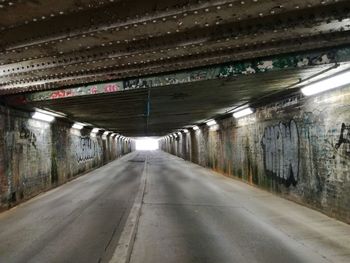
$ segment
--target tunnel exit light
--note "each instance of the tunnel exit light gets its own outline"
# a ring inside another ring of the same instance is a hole
[[[136,150],[145,151],[151,151],[159,149],[159,144],[158,140],[154,139],[150,139],[149,138],[145,139],[138,139],[134,142],[136,142]]]
[[[340,87],[345,85],[350,84],[350,71],[347,71],[347,72],[336,75],[324,80],[322,80],[313,84],[307,86],[301,89],[302,93],[306,96],[309,96],[317,94],[322,92]]]

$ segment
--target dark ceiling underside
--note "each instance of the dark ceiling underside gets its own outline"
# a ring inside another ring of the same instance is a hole
[[[307,50],[350,44],[349,25],[350,0],[249,0],[243,1],[229,0],[146,0],[2,0],[0,4],[0,93],[4,95],[39,91],[106,81],[194,68],[208,65]],[[163,134],[190,124],[200,122],[223,112],[232,107],[284,89],[298,80],[319,72],[321,68],[302,70],[286,70],[274,73],[265,73],[228,80],[217,80],[133,91],[124,91],[120,93],[71,98],[54,101],[38,102],[31,106],[49,108],[67,113],[73,119],[82,121],[130,135],[156,135]]]
[[[199,124],[213,117],[228,111],[251,100],[257,101],[265,95],[284,90],[289,86],[316,74],[325,69],[321,66],[302,70],[289,70],[274,72],[258,74],[223,80],[214,80],[147,89],[142,89],[119,92],[112,94],[104,94],[37,102],[26,105],[31,107],[46,108],[67,114],[69,118],[90,123],[98,127],[103,127],[109,130],[124,134],[128,136],[158,136],[195,124]]]

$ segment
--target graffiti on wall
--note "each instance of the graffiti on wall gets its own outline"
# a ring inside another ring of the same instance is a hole
[[[78,163],[80,163],[88,161],[93,159],[99,155],[99,148],[97,144],[98,143],[94,141],[89,137],[80,137],[78,141],[77,140],[77,145],[75,145],[76,156]]]
[[[57,90],[59,91],[54,91],[50,96],[51,99],[54,99],[65,98],[73,96],[74,94],[72,90]]]
[[[264,166],[267,175],[273,177],[279,182],[285,184],[288,188],[291,184],[295,186],[297,184],[299,173],[299,138],[297,125],[295,121],[292,120],[288,123],[280,123],[277,125],[265,128],[264,134],[261,142],[264,156]]]
[[[25,140],[30,144],[36,149],[36,143],[37,139],[35,134],[26,127],[24,126],[22,126],[20,132],[20,139]]]
[[[124,81],[124,89],[132,89],[143,88],[147,88],[151,85],[145,80],[137,79],[131,79],[133,80],[128,80]]]
[[[343,123],[341,129],[341,131],[339,139],[335,147],[337,151],[342,145],[346,145],[346,147],[345,151],[346,155],[350,156],[350,125],[345,125],[347,124]]]
[[[51,100],[60,99],[78,96],[87,96],[95,94],[101,94],[119,92],[117,91],[123,90],[123,82],[111,82],[107,83],[83,86],[73,88],[57,90],[53,91],[45,91],[28,94],[24,97],[18,96],[11,97],[9,101],[15,105],[26,103],[30,101],[36,101]]]

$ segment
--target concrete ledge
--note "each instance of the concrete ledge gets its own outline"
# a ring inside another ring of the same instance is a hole
[[[145,190],[146,182],[148,161],[148,157],[146,157],[140,185],[138,192],[131,210],[126,222],[123,232],[122,232],[117,246],[109,263],[125,263],[129,262],[136,236],[139,219],[140,217],[142,204]]]

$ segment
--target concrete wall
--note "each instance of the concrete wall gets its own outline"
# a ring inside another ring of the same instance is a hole
[[[249,183],[268,190],[321,211],[329,215],[350,223],[350,88],[344,88],[325,93],[319,96],[305,98],[299,95],[258,108],[255,113],[248,117],[237,120],[231,117],[218,122],[218,126],[210,128],[203,126],[196,132],[192,130],[189,134],[183,134],[175,139],[162,139],[160,148],[185,159],[213,169],[229,176],[240,178]]]
[[[51,124],[49,123],[32,119],[29,113],[19,111],[0,106],[0,210],[10,207],[24,200],[31,198],[39,193],[64,183],[86,172],[103,165],[131,151],[133,147],[131,143],[109,137],[102,138],[102,136],[90,137],[90,130],[84,129],[80,131],[72,129],[70,124],[61,120],[57,120]]]

